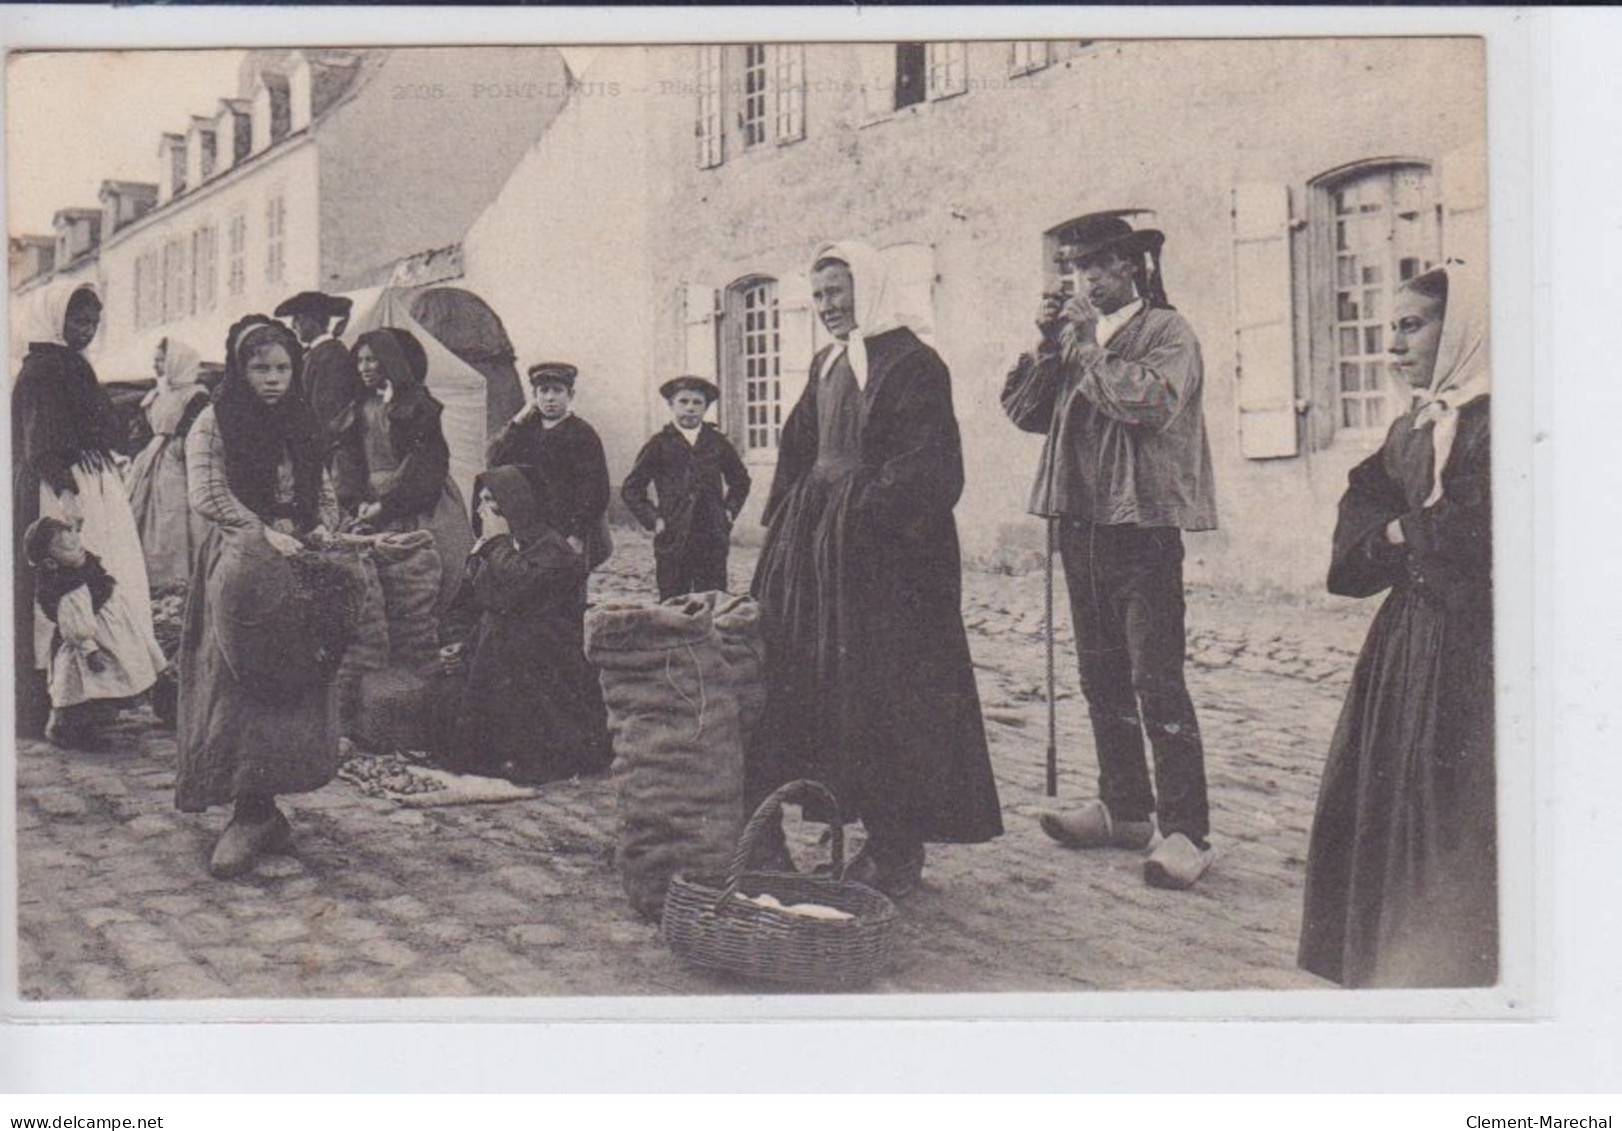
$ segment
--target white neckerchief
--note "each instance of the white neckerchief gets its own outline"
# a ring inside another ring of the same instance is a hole
[[[691,446],[696,446],[698,442],[703,426],[702,422],[697,426],[690,429],[684,427],[678,423],[673,422],[676,428],[684,437]]]
[[[1111,313],[1099,315],[1096,337],[1100,347],[1106,346],[1119,330],[1127,324],[1144,306],[1144,299],[1138,297]]]
[[[1491,378],[1488,351],[1488,313],[1486,297],[1480,277],[1461,263],[1447,264],[1448,290],[1442,331],[1431,388],[1420,395],[1421,405],[1415,414],[1413,428],[1433,425],[1433,484],[1423,506],[1432,507],[1443,498],[1442,475],[1455,444],[1460,408],[1490,393]]]
[[[554,421],[548,420],[543,414],[539,417],[544,430],[550,430],[562,424],[569,419],[572,414],[572,409]]]
[[[850,367],[859,389],[865,389],[868,376],[868,360],[867,340],[902,324],[893,308],[884,261],[877,251],[863,241],[847,240],[825,243],[819,246],[812,258],[812,266],[825,259],[836,259],[845,263],[851,272],[856,324],[845,341],[836,341],[824,364],[821,375],[826,376],[841,355],[848,355]]]

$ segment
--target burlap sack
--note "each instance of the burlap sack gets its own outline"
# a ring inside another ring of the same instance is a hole
[[[710,607],[701,601],[682,605],[599,606],[586,614],[585,655],[599,669],[619,778],[620,837],[617,860],[624,888],[635,910],[649,919],[659,917],[669,880],[680,871],[711,874],[726,871],[744,820],[743,749],[738,704],[730,686],[730,673]]]
[[[209,575],[207,596],[222,651],[237,681],[252,694],[268,701],[287,701],[334,677],[355,629],[362,603],[363,582],[353,555],[344,551],[321,552],[305,551],[292,558],[279,554],[257,530],[229,530],[217,568]]]
[[[371,552],[382,588],[387,616],[390,666],[423,674],[437,666],[438,636],[438,615],[443,568],[432,533],[425,529],[405,533],[385,535],[377,540]]]

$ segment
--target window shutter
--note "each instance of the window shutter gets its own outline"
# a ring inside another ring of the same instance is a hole
[[[1233,191],[1236,390],[1241,453],[1247,458],[1260,459],[1294,456],[1298,451],[1295,381],[1292,337],[1289,194],[1286,185],[1254,184],[1237,185]]]
[[[891,304],[898,317],[929,345],[934,346],[935,326],[934,299],[935,275],[933,247],[918,243],[905,243],[886,248],[881,253],[887,270]]]
[[[930,99],[946,98],[967,92],[967,44],[960,42],[930,42],[926,48],[927,70],[927,94]]]
[[[814,330],[816,320],[808,278],[796,273],[778,279],[779,343],[780,401],[785,421],[804,391],[816,346]]]
[[[892,43],[859,44],[855,47],[860,66],[863,101],[864,122],[872,122],[891,116],[895,108],[896,64],[896,46]]]
[[[687,284],[682,289],[684,328],[684,368],[686,373],[716,382],[718,372],[716,322],[717,290],[710,286]]]
[[[805,111],[806,91],[805,46],[801,44],[776,44],[771,47],[771,69],[775,94],[776,141],[782,145],[805,138]]]
[[[724,125],[722,117],[722,47],[718,45],[702,45],[698,49],[696,81],[697,85],[697,119],[695,127],[697,146],[697,163],[700,168],[711,168],[719,165],[725,160]]]
[[[1442,252],[1444,259],[1456,259],[1485,271],[1488,247],[1486,154],[1484,145],[1477,143],[1446,154],[1441,163]]]

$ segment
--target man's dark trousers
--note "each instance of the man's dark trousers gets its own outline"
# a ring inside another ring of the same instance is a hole
[[[1068,519],[1062,521],[1060,547],[1071,605],[1082,688],[1088,703],[1100,767],[1100,797],[1116,821],[1144,821],[1156,810],[1163,837],[1180,831],[1201,846],[1210,830],[1202,739],[1183,675],[1185,648],[1182,536],[1178,528],[1096,524]],[[1143,740],[1146,725],[1154,756],[1154,784],[1152,789]]]
[[[661,552],[656,538],[656,578],[661,600],[692,593],[727,590],[730,542],[724,540],[694,540],[685,545]]]

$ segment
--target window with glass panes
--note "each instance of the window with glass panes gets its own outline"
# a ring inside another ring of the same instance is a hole
[[[745,443],[748,450],[768,450],[777,448],[782,422],[779,317],[776,282],[772,280],[762,280],[746,285],[739,294],[742,330],[740,358],[745,406]]]
[[[1334,291],[1333,346],[1338,401],[1337,424],[1342,431],[1382,432],[1405,407],[1406,390],[1391,387],[1386,372],[1387,326],[1396,287],[1433,266],[1438,256],[1438,232],[1429,171],[1420,165],[1378,169],[1336,186],[1330,192]]]
[[[767,105],[768,73],[765,44],[747,44],[744,49],[743,83],[742,88],[743,102],[740,118],[745,148],[762,144],[767,138]]]

